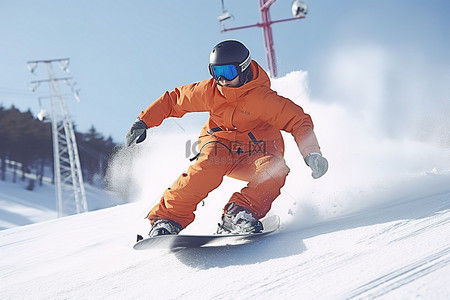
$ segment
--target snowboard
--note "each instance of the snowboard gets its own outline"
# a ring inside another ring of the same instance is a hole
[[[213,247],[231,245],[244,244],[255,240],[259,238],[270,234],[277,230],[280,224],[280,220],[278,216],[274,215],[261,220],[264,230],[260,233],[242,234],[225,234],[203,235],[185,235],[181,234],[177,235],[165,235],[145,238],[137,242],[133,247],[135,250],[156,249],[167,249],[172,250],[186,248]]]

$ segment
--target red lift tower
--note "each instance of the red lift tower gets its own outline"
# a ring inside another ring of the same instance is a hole
[[[231,28],[225,28],[223,22],[228,19],[232,18],[232,16],[224,7],[224,1],[222,0],[222,9],[223,13],[218,18],[222,25],[222,29],[221,32],[225,32],[229,31],[249,28],[254,27],[261,27],[263,30],[263,35],[265,47],[267,63],[269,68],[270,76],[273,78],[277,77],[277,71],[273,37],[272,32],[271,25],[277,23],[289,21],[298,20],[304,18],[307,13],[307,6],[304,2],[297,0],[294,1],[292,5],[292,12],[294,17],[290,18],[272,21],[270,17],[270,6],[278,0],[259,0],[259,8],[261,16],[261,23],[250,25],[242,26]]]

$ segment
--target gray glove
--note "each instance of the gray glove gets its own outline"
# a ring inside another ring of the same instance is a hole
[[[145,140],[146,136],[146,132],[148,128],[146,124],[141,120],[138,118],[133,124],[132,126],[126,135],[126,142],[128,146],[131,146],[136,140],[136,144],[141,142]]]
[[[310,153],[304,158],[305,162],[312,170],[312,174],[311,174],[314,179],[320,178],[322,176],[327,172],[328,168],[328,161],[319,153]]]

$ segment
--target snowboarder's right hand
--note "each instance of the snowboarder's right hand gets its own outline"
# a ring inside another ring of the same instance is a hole
[[[132,126],[126,135],[126,142],[128,146],[131,146],[136,140],[136,144],[141,142],[145,140],[146,136],[146,132],[148,128],[146,124],[141,120],[138,118],[133,124]]]

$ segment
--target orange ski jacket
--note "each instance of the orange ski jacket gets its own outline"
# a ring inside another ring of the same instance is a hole
[[[270,88],[270,80],[266,73],[257,62],[252,61],[251,66],[254,79],[240,87],[224,87],[217,85],[213,78],[192,84],[181,86],[173,90],[165,93],[140,113],[139,118],[150,128],[158,126],[168,117],[182,117],[185,113],[196,112],[209,112],[209,119],[203,127],[200,137],[209,135],[230,141],[269,141],[282,139],[280,131],[282,130],[292,134],[303,157],[313,152],[320,152],[320,148],[313,130],[313,123],[309,115],[304,112],[302,108],[286,98],[279,95]]]

